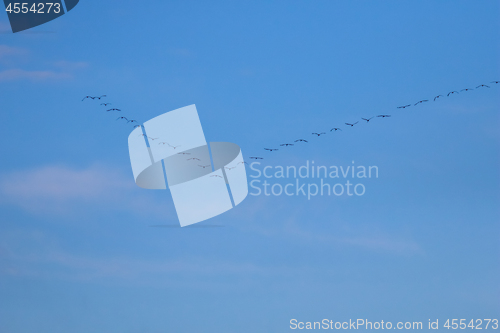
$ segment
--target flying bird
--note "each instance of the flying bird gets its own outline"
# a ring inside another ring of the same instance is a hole
[[[154,138],[148,137],[148,139],[153,140],[153,141],[159,138]]]
[[[186,160],[196,160],[200,161],[200,159],[196,158],[191,158]]]
[[[454,94],[454,93],[458,94],[458,92],[456,91],[452,91],[448,93],[447,96],[451,95],[449,94]]]
[[[367,123],[374,117],[372,117],[367,119],[365,118],[361,118],[361,119],[366,121]]]
[[[443,97],[443,95],[439,95],[434,97],[434,101],[440,97]]]
[[[138,121],[136,120],[128,120],[127,123],[129,122],[134,123],[138,123]]]
[[[121,111],[121,109],[114,108],[106,110],[107,112],[112,111]]]
[[[93,100],[96,99],[101,99],[102,97],[106,97],[106,95],[103,95],[98,97],[94,96],[95,97],[91,96],[85,96],[82,100],[82,101],[88,98],[93,99]]]
[[[190,153],[181,152],[179,153],[178,154],[186,155],[190,155]]]
[[[272,151],[276,151],[279,149],[277,149],[263,148],[265,149],[263,150]]]
[[[340,128],[333,128],[329,131],[335,131],[342,130]]]
[[[118,117],[116,120],[125,119],[128,123],[128,119],[125,117]]]
[[[110,103],[102,103],[99,105],[102,105],[107,106],[112,104]]]
[[[171,147],[175,150],[176,148],[181,146],[182,145],[174,146],[173,146],[168,143],[166,144]]]
[[[325,132],[317,133],[315,132],[311,134],[315,135],[319,136],[318,137],[324,134],[327,134]]]
[[[344,124],[348,125],[352,127],[359,122],[360,121],[350,124],[352,123],[346,123]]]
[[[252,159],[262,159],[264,158],[258,157],[249,157]]]
[[[398,108],[402,108],[403,109],[407,107],[410,107],[412,105],[410,104],[408,105],[407,105],[396,107]]]
[[[294,141],[295,142],[306,142],[307,144],[308,141],[303,139],[299,139]]]
[[[376,117],[382,117],[383,118],[387,117],[391,117],[391,115],[379,115]]]
[[[224,178],[222,176],[218,175],[212,175],[209,177],[215,177]]]
[[[490,88],[489,86],[482,84],[478,86],[477,85],[476,89],[481,87],[485,87]]]
[[[132,128],[136,128],[141,127],[141,125],[136,125]]]
[[[418,101],[418,102],[414,104],[415,106],[421,103],[429,101],[427,100],[420,100],[422,101]]]
[[[474,89],[468,88],[460,90],[463,91],[467,91],[472,90]]]
[[[197,166],[204,168],[209,167],[212,165],[199,165]]]
[[[181,146],[181,145],[176,146],[172,146],[170,143],[166,142],[165,142],[168,146],[174,148],[174,149]]]
[[[285,143],[287,144],[280,144],[280,146],[292,146],[295,144],[291,144]]]
[[[489,83],[495,83],[496,84],[500,83],[500,81],[492,81]]]

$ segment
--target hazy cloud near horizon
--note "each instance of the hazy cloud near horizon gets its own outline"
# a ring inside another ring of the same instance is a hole
[[[111,167],[96,163],[84,168],[75,168],[58,165],[48,165],[35,168],[0,174],[0,204],[20,207],[24,210],[34,214],[65,215],[90,207],[95,209],[135,211],[142,214],[164,215],[166,210],[163,204],[154,198],[149,191],[143,191],[135,185],[132,175],[127,176]]]

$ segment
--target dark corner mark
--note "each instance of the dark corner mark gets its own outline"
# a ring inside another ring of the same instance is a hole
[[[65,7],[67,12],[73,9],[79,2],[79,0],[50,0],[50,2],[46,2],[45,0],[4,0],[5,8],[13,33],[19,32],[25,30],[38,26],[53,20],[65,14]]]

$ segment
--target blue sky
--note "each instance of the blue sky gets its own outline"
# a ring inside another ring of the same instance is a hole
[[[331,1],[219,2],[123,1],[119,3],[83,0],[71,12],[54,21],[22,33],[11,34],[6,14],[0,15],[0,89],[3,138],[0,144],[0,332],[286,332],[291,318],[303,321],[366,319],[377,321],[423,321],[452,318],[498,318],[500,311],[499,205],[499,120],[500,84],[432,101],[435,96],[500,79],[498,1]],[[318,197],[251,196],[231,211],[200,224],[205,228],[150,227],[179,224],[169,192],[144,190],[134,185],[126,141],[132,127],[118,122],[95,101],[80,101],[86,95],[103,95],[126,116],[145,121],[170,110],[196,103],[207,141],[237,142],[245,156],[262,156],[264,165],[301,165],[314,160],[316,165],[378,165],[379,178],[364,181],[366,192],[364,196]],[[262,149],[302,137],[310,143],[269,154]],[[380,114],[392,115],[348,128],[344,123]],[[340,126],[343,131],[316,138],[309,133],[328,130]],[[431,102],[401,110],[395,107],[423,100]]]

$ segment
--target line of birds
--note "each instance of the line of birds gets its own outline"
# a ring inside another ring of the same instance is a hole
[[[295,142],[293,143],[285,143],[279,145],[282,147],[286,147],[293,146],[298,142],[302,142],[307,143],[310,141],[303,139],[298,139],[293,141]],[[379,115],[368,118],[360,118],[363,120],[367,122],[368,123],[372,119],[376,117],[383,118],[391,117],[391,115],[383,114],[384,115]],[[328,133],[324,132],[314,132],[310,134],[317,136],[318,137],[319,137]],[[272,152],[274,151],[278,151],[280,149],[276,148],[264,148],[264,150]],[[357,122],[349,123],[344,123],[348,126],[352,127],[359,123],[359,121],[355,121]],[[337,127],[335,127],[330,129],[330,132],[337,131],[342,131],[342,129]],[[252,159],[264,159],[261,157],[249,157]]]
[[[424,103],[430,100],[424,99],[413,104],[409,104],[396,107],[399,109],[404,109],[413,106]],[[387,118],[392,116],[388,114],[380,114],[380,115],[369,117],[371,118],[360,118],[368,123],[375,117],[380,118]],[[452,95],[459,94],[459,91],[453,90],[446,94],[447,98]],[[347,122],[344,124],[352,128],[353,127],[360,122],[358,121],[349,123]],[[313,132],[312,135],[319,137],[326,134],[326,132]],[[476,89],[483,88],[489,88],[491,87],[485,84],[481,84],[476,87]],[[264,148],[264,150],[271,152],[278,151],[278,148]],[[338,127],[335,127],[331,129],[330,128],[330,132],[342,131],[342,129]],[[294,146],[294,144],[290,143],[284,143],[279,146],[284,147]],[[471,88],[467,88],[460,90],[460,92],[467,92],[475,89]],[[253,156],[252,155],[251,159],[259,160],[264,159],[263,157]],[[445,96],[440,94],[433,98],[434,101]],[[298,139],[293,142],[303,142],[307,143],[309,141],[302,139]],[[500,83],[500,81],[491,81],[490,83],[496,84]]]
[[[129,119],[123,116],[119,116],[116,120],[126,120],[126,123],[132,123],[134,128],[143,127],[137,120]],[[417,103],[398,106],[397,109],[405,109],[412,106],[429,102],[429,99],[425,99],[415,102]],[[304,142],[302,143],[307,143],[310,141],[303,139],[298,139],[293,141],[295,143],[284,143],[280,144],[280,147],[286,147],[293,146],[297,143]],[[360,118],[368,123],[375,118],[387,118],[392,116],[388,114],[382,114],[368,118]],[[455,90],[446,94],[447,97],[457,94],[474,90],[471,88],[460,89],[460,92]],[[108,97],[105,94],[100,96],[85,96],[82,100],[90,99],[94,100],[96,99],[100,100],[105,97]],[[167,145],[174,149],[180,147],[180,145],[174,146],[167,142],[159,142],[158,145]],[[310,134],[319,137],[328,134],[325,132],[314,132]],[[359,121],[351,122],[352,123],[345,122],[346,126],[353,127],[359,123]],[[106,110],[106,112],[121,112],[121,109],[113,108]],[[236,168],[240,164],[249,164],[243,161],[238,163],[235,167],[224,167],[229,170]],[[277,148],[264,148],[265,151],[274,152],[280,150]],[[490,86],[485,84],[481,84],[474,89],[485,88],[490,88]],[[248,158],[255,160],[263,160],[263,157],[255,156],[251,156]],[[343,131],[338,127],[332,127],[329,132]],[[445,96],[441,94],[434,97],[433,102]],[[212,165],[202,165],[198,164],[198,166],[204,169]],[[202,161],[195,157],[193,157],[186,160]],[[106,107],[112,103],[101,103],[101,105]],[[159,138],[146,137],[152,141],[159,139]],[[499,84],[500,81],[492,81],[489,83]],[[182,152],[177,154],[190,155],[190,153]],[[146,135],[142,134],[140,135],[144,136]]]
[[[117,120],[125,120],[127,124],[131,122],[134,126],[134,128],[141,127],[142,125],[137,120],[131,119],[126,118],[128,117],[121,116],[116,119]],[[107,97],[107,95],[96,96],[92,96],[86,95],[82,100],[82,102],[87,99],[96,100],[96,99],[100,100],[105,97]],[[123,110],[116,108],[111,108],[106,110],[106,112],[120,112]],[[112,103],[107,103],[105,102],[100,104],[106,107]]]

